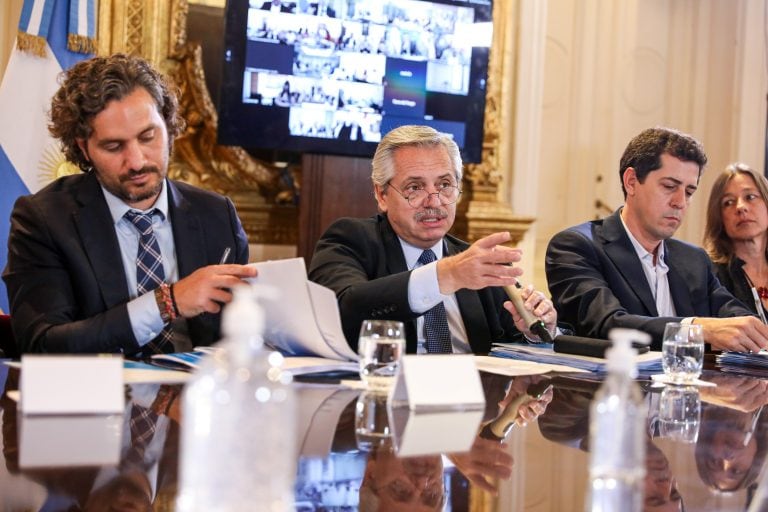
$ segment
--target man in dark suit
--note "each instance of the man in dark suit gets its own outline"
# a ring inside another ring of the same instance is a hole
[[[222,304],[231,301],[230,288],[255,275],[255,269],[244,265],[248,258],[248,243],[231,201],[221,196],[166,179],[173,138],[183,130],[176,97],[163,77],[143,59],[121,55],[83,60],[68,70],[52,102],[50,133],[61,141],[66,158],[87,172],[61,178],[34,195],[19,198],[12,213],[8,263],[3,275],[8,288],[14,334],[22,352],[121,352],[132,355],[183,350],[217,341],[219,333],[219,312]],[[225,251],[227,261],[238,264],[220,264]]]
[[[522,270],[509,264],[520,261],[521,251],[501,245],[511,240],[509,233],[503,232],[490,235],[470,245],[446,234],[453,224],[460,189],[462,165],[457,146],[450,137],[425,126],[403,126],[389,132],[381,141],[374,156],[372,178],[380,214],[368,219],[340,219],[329,228],[318,243],[310,267],[308,278],[335,291],[339,302],[344,332],[351,347],[356,348],[359,329],[363,319],[388,319],[405,322],[407,352],[417,352],[417,340],[426,342],[429,350],[431,324],[424,318],[437,314],[436,307],[447,320],[441,352],[488,352],[493,341],[513,341],[521,331],[528,337],[535,339],[499,286],[514,284]],[[552,333],[556,327],[557,315],[549,300],[529,286],[523,292],[526,308],[543,321]]]
[[[713,274],[710,261],[702,249],[671,238],[681,223],[692,195],[696,191],[706,158],[700,143],[688,135],[666,128],[652,128],[644,131],[633,139],[626,148],[620,162],[620,173],[625,199],[624,206],[607,218],[582,224],[558,233],[550,242],[546,257],[546,273],[553,300],[562,320],[573,325],[578,335],[603,338],[615,327],[635,328],[651,334],[654,348],[660,349],[665,323],[672,321],[701,324],[706,342],[716,349],[755,351],[768,346],[768,329],[720,284]]]

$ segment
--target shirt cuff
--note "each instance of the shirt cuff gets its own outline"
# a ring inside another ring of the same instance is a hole
[[[415,313],[421,314],[431,309],[436,305],[444,300],[446,296],[440,293],[437,275],[437,262],[433,262],[415,269],[411,273],[408,284],[408,299],[411,310]]]
[[[159,335],[164,326],[155,297],[154,292],[150,291],[128,302],[127,307],[129,318],[133,332],[139,346],[143,346]]]

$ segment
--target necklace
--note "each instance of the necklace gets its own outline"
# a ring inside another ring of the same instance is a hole
[[[746,272],[743,272],[746,278],[749,285],[755,289],[758,295],[762,299],[768,299],[768,287],[764,286],[755,286],[752,280]]]

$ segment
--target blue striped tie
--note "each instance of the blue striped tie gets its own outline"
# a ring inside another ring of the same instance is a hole
[[[152,224],[152,215],[157,214],[162,217],[162,212],[154,208],[151,212],[145,213],[130,210],[124,215],[136,228],[140,234],[139,247],[136,260],[137,266],[137,291],[139,295],[155,290],[165,279],[162,257]],[[165,353],[173,351],[171,324],[167,324],[163,329],[160,334],[147,344],[148,348],[154,353]]]
[[[448,324],[446,311],[442,301],[424,314],[426,338],[426,346],[428,353],[452,353],[452,348],[450,332]],[[418,259],[418,263],[425,265],[435,261],[436,257],[434,253],[431,249],[426,249]]]

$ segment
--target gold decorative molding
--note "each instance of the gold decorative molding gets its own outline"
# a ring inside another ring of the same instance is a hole
[[[295,191],[286,184],[293,180],[283,178],[285,169],[254,159],[243,148],[217,145],[216,140],[218,117],[207,88],[203,71],[202,52],[199,44],[188,44],[178,52],[177,65],[170,74],[181,90],[180,110],[188,123],[184,133],[176,139],[169,174],[173,177],[231,197],[252,243],[287,244],[293,245],[297,243],[298,212],[295,206]]]
[[[500,201],[498,189],[503,177],[499,170],[499,153],[500,135],[502,131],[502,86],[504,79],[513,70],[505,69],[503,55],[508,30],[515,18],[512,0],[496,0],[493,9],[493,35],[488,72],[482,157],[481,163],[465,165],[463,184],[464,191],[462,199],[457,208],[457,218],[454,228],[455,233],[471,243],[490,234],[501,231],[508,231],[513,235],[509,245],[517,245],[533,223],[534,218],[515,215],[509,204]]]
[[[142,55],[165,72],[179,87],[181,112],[187,123],[185,131],[174,141],[174,152],[169,168],[169,176],[229,196],[235,204],[251,243],[296,245],[298,232],[298,218],[296,192],[291,186],[295,177],[286,175],[287,170],[253,158],[241,147],[220,146],[216,142],[218,117],[205,82],[200,45],[187,43],[188,0],[114,0],[101,3],[99,21],[99,54],[119,52]]]

